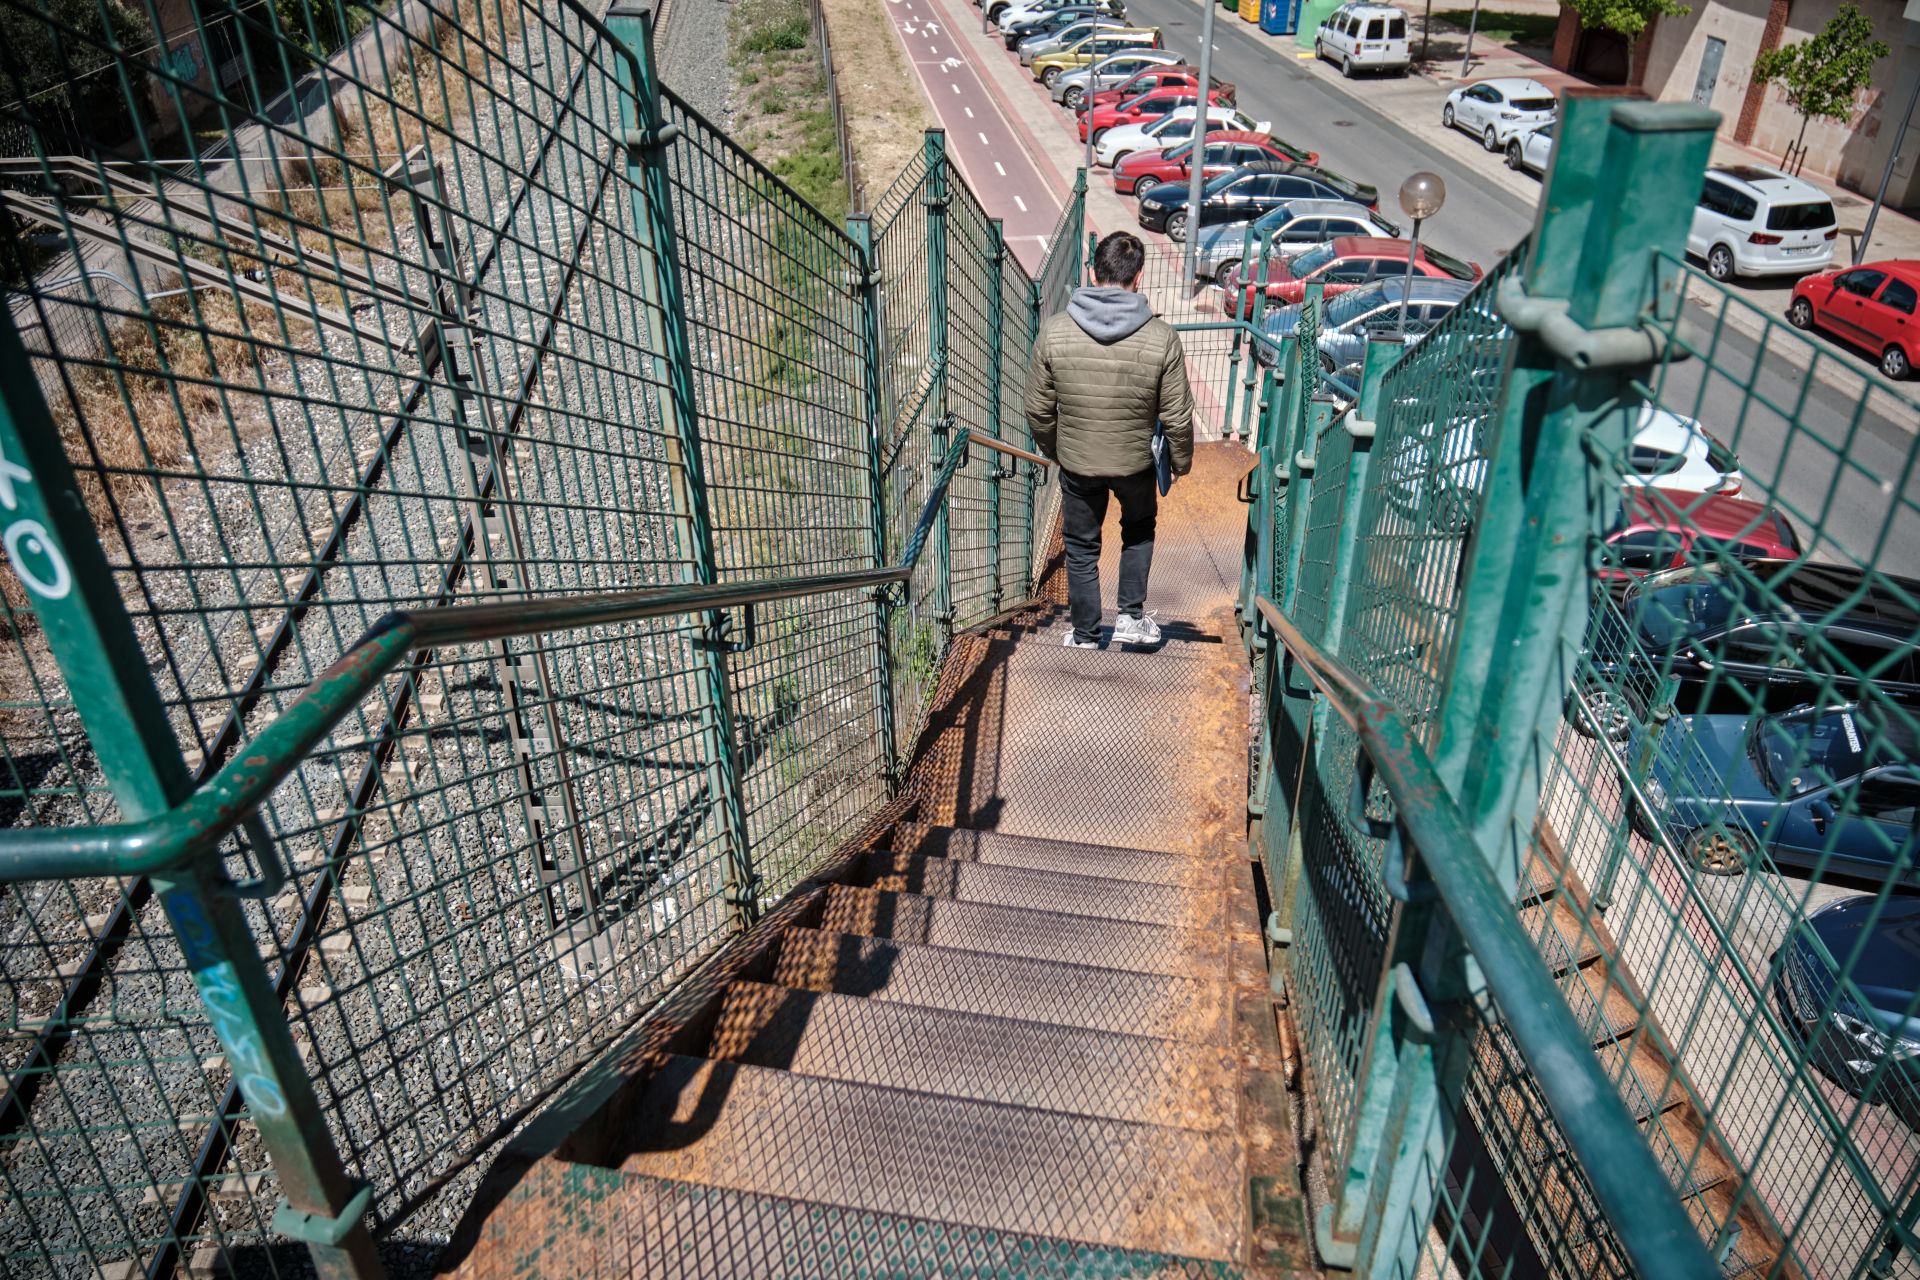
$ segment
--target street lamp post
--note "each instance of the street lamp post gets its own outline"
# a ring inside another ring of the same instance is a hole
[[[1444,183],[1438,175],[1424,170],[1408,176],[1399,190],[1399,202],[1402,209],[1412,220],[1412,232],[1398,320],[1398,330],[1404,339],[1415,264],[1418,255],[1420,231],[1423,221],[1437,213],[1444,204],[1446,196]]]
[[[1205,150],[1211,114],[1211,61],[1215,12],[1220,7],[1219,0],[1202,0],[1203,15],[1195,118],[1189,153],[1189,185],[1186,220],[1183,285],[1190,289],[1196,282],[1196,256],[1200,222],[1200,207],[1205,178]]]

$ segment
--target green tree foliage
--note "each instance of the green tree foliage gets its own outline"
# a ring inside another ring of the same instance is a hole
[[[1892,52],[1887,43],[1876,38],[1872,22],[1851,3],[1844,4],[1822,30],[1805,41],[1761,54],[1754,63],[1753,80],[1763,84],[1779,83],[1803,121],[1796,147],[1801,146],[1808,123],[1815,118],[1849,120],[1860,92],[1870,83],[1873,64]]]
[[[1631,38],[1638,36],[1658,16],[1682,16],[1689,12],[1688,6],[1675,0],[1567,0],[1568,5],[1576,14],[1584,28],[1613,30]]]
[[[10,101],[78,84],[83,99],[92,79],[101,79],[100,93],[117,94],[119,86],[111,75],[97,75],[111,60],[109,49],[145,50],[155,42],[144,8],[121,0],[40,0],[35,4],[18,7],[0,7],[0,42],[5,50],[0,67],[5,82],[0,95]],[[75,110],[85,110],[90,103],[75,102]]]

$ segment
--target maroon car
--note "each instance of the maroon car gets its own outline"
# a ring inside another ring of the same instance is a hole
[[[1797,559],[1802,553],[1800,538],[1785,515],[1777,510],[1743,498],[1636,486],[1625,491],[1618,520],[1604,539],[1607,549],[1598,576],[1613,583],[1624,583],[1647,574],[1699,562],[1701,557],[1724,555],[1744,561]]]
[[[1210,178],[1247,164],[1265,161],[1294,161],[1317,164],[1318,153],[1262,133],[1233,130],[1210,133],[1203,161],[1203,173]],[[1121,194],[1129,194],[1148,189],[1161,182],[1183,181],[1188,178],[1192,144],[1191,140],[1163,151],[1140,151],[1127,156],[1113,170],[1115,191]]]

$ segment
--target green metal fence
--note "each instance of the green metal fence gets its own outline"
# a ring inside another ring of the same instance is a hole
[[[657,81],[642,13],[468,0],[441,6],[203,5],[178,46],[232,51],[221,65],[155,56],[117,9],[92,26],[58,6],[4,5],[9,33],[71,72],[116,68],[124,115],[78,130],[32,71],[10,64],[5,122],[34,148],[6,170],[7,271],[29,325],[0,334],[0,450],[6,457],[5,690],[0,1015],[8,1093],[0,1101],[0,1271],[40,1274],[365,1272],[426,1263],[457,1217],[487,1151],[578,1066],[859,826],[890,793],[953,633],[1030,595],[1043,479],[1016,407],[1033,328],[1079,276],[1077,232],[1029,279],[929,134],[924,154],[867,216],[834,226]]]
[[[1914,707],[1920,585],[1900,574],[1920,562],[1919,403],[1696,272],[1681,259],[1689,205],[1656,194],[1696,185],[1718,118],[1693,109],[1569,96],[1534,235],[1434,331],[1407,345],[1374,341],[1357,387],[1321,380],[1310,318],[1262,382],[1243,615],[1261,690],[1262,749],[1249,803],[1278,908],[1272,923],[1330,1192],[1316,1229],[1323,1254],[1372,1274],[1893,1276],[1920,1274],[1920,968],[1913,952],[1920,761]]]

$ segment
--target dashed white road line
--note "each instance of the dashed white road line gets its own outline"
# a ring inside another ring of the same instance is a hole
[[[1017,195],[1013,197],[1016,205],[1023,214],[1029,211],[1022,198]]]
[[[982,145],[991,145],[990,141],[985,133],[983,131],[976,133]]]
[[[966,115],[970,119],[974,118],[974,113],[970,107],[962,107]]]
[[[958,96],[962,94],[962,90],[959,84],[955,83],[950,86],[952,89],[954,94]]]
[[[999,177],[1006,177],[1006,171],[999,161],[994,162],[994,167]]]

